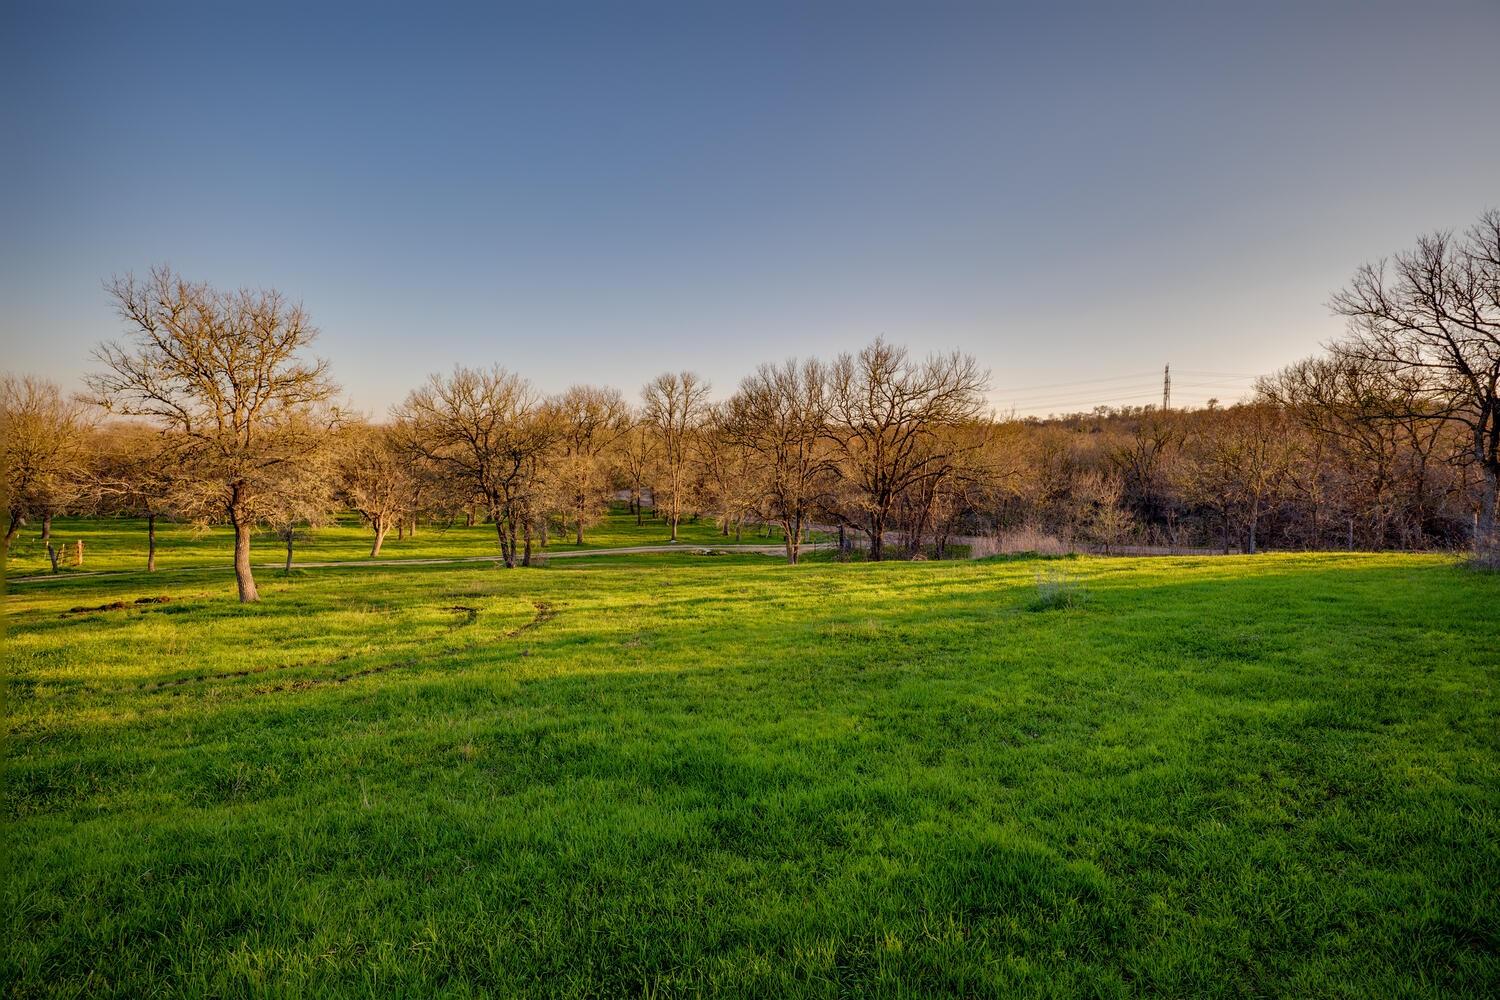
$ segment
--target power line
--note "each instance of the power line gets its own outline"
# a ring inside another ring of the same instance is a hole
[[[1099,405],[1110,405],[1121,402],[1141,400],[1153,400],[1159,398],[1160,389],[1154,387],[1142,392],[1104,397],[1097,396],[1071,400],[1059,400],[1012,405],[1019,405],[1026,409],[1035,410],[1057,409],[1064,407],[1072,409],[1087,409]]]
[[[1193,390],[1188,393],[1195,401],[1240,395],[1249,391],[1248,381],[1260,377],[1252,374],[1179,369],[1178,375],[1187,375],[1191,381],[1174,381],[1169,364],[1160,371],[1160,382],[1153,385],[1145,381],[1156,373],[1145,372],[1053,383],[1011,387],[992,391],[990,397],[1008,408],[1028,411],[1073,412],[1137,401],[1159,398],[1164,411],[1171,410],[1173,390]],[[1018,393],[1007,398],[1006,393]],[[1044,392],[1038,390],[1060,390]]]
[[[1148,391],[1153,395],[1159,394],[1159,387],[1148,383],[1128,386],[1121,386],[1110,392],[1071,393],[1055,394],[1043,394],[1021,397],[999,397],[1010,403],[1025,403],[1055,400],[1067,401],[1075,399],[1081,401],[1099,398],[1103,395],[1137,394]]]
[[[1077,397],[1065,399],[1042,399],[1024,402],[1018,401],[1006,401],[1009,406],[1021,410],[1041,412],[1082,412],[1101,406],[1111,406],[1123,403],[1136,403],[1160,398],[1160,388],[1151,388],[1125,393],[1102,396]],[[1209,391],[1200,391],[1192,394],[1186,405],[1200,405],[1210,399],[1222,399],[1222,395]]]
[[[1154,372],[1143,372],[1130,374],[1066,382],[1006,387],[995,390],[997,392],[1004,392],[1015,391],[1030,392],[1038,389],[1063,388],[1080,385],[1087,385],[1154,376]]]
[[[1079,388],[1077,392],[1063,392],[1059,394],[1068,397],[1094,394],[1095,390],[1081,388],[1102,383],[1140,379],[1140,381],[1128,386],[1110,387],[1101,391],[1132,391],[1143,390],[1149,385],[1159,385],[1159,383],[1148,383],[1143,380],[1152,377],[1157,373],[1139,373],[1072,382],[1007,387],[991,390],[991,396],[1003,396],[1007,393],[1020,393],[1010,399],[1013,403],[1033,399],[1054,397],[1053,393],[1040,393],[1036,390]],[[1196,377],[1190,382],[1174,382],[1179,387],[1218,388],[1233,390],[1240,387],[1235,380],[1255,378],[1259,376],[1208,376],[1206,381],[1201,377]],[[1179,370],[1179,374],[1194,375],[1194,373]]]
[[[1252,387],[1246,386],[1240,386],[1230,383],[1198,382],[1179,382],[1174,384],[1181,387],[1234,390],[1238,389],[1247,390]]]

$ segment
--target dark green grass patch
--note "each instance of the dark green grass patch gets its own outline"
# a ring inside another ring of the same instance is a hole
[[[1347,556],[1066,561],[1066,576],[1089,600],[1075,612],[1031,613],[1052,561],[800,566],[741,555],[695,559],[679,554],[555,563],[532,571],[423,566],[265,578],[261,605],[232,604],[220,574],[84,579],[17,589],[9,597],[5,990],[14,995],[1125,996],[1489,995],[1500,978],[1495,900],[1500,889],[1500,582],[1427,557]]]

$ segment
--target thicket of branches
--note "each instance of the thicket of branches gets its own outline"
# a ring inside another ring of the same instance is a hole
[[[523,565],[559,531],[580,544],[615,499],[676,529],[685,518],[712,517],[723,534],[775,530],[793,564],[813,530],[838,536],[842,551],[872,559],[945,555],[951,542],[1009,534],[1108,551],[1131,545],[1240,549],[1473,547],[1485,560],[1497,558],[1496,497],[1500,471],[1500,212],[1488,212],[1465,234],[1437,233],[1389,261],[1361,268],[1331,305],[1349,320],[1349,333],[1326,352],[1261,379],[1253,396],[1230,406],[1168,412],[1147,407],[1017,421],[985,412],[988,375],[962,353],[918,358],[880,339],[856,354],[763,365],[719,400],[693,372],[665,373],[644,386],[635,407],[617,389],[582,385],[550,398],[513,371],[460,368],[428,379],[381,423],[351,419],[336,409],[326,364],[306,356],[316,334],[302,311],[273,292],[220,292],[163,270],[110,285],[128,332],[125,342],[103,346],[87,399],[72,399],[44,380],[8,377],[0,385],[9,548],[22,526],[68,513],[135,515],[147,520],[151,569],[156,521],[166,517],[232,525],[241,600],[257,598],[248,556],[252,528],[272,531],[286,546],[339,509],[355,510],[370,527],[374,557],[392,529],[401,537],[423,525],[493,523],[504,565]]]

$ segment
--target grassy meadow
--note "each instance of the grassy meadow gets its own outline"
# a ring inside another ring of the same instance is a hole
[[[145,571],[148,543],[146,520],[133,518],[57,518],[53,526],[54,544],[64,548],[58,574],[104,571]],[[497,536],[493,524],[464,525],[461,521],[451,525],[421,525],[416,535],[398,538],[395,529],[387,533],[379,560],[499,557]],[[157,525],[157,570],[230,566],[232,562],[232,534],[226,526],[202,528],[186,522],[159,521]],[[670,525],[647,514],[640,523],[622,506],[615,506],[600,523],[586,529],[584,546],[577,545],[572,530],[550,536],[546,551],[563,552],[669,543]],[[353,513],[343,513],[333,522],[294,539],[294,562],[368,560],[374,533]],[[52,569],[40,539],[40,527],[29,524],[13,545],[7,569],[11,576],[50,574]],[[679,523],[679,543],[686,545],[733,545],[733,530],[726,538],[712,520],[701,519]],[[280,568],[285,560],[285,543],[268,530],[257,533],[253,545],[254,564]],[[740,541],[745,544],[779,541],[747,526]],[[74,542],[84,541],[84,565],[73,566]],[[539,539],[534,541],[537,553],[542,551]]]
[[[8,701],[4,989],[11,996],[1367,996],[1487,996],[1500,984],[1500,581],[1429,556],[1345,555],[785,565],[770,557],[681,553],[570,560],[514,572],[476,564],[262,572],[260,605],[236,605],[228,571],[109,575],[13,586],[6,600]],[[386,555],[490,554],[494,536],[471,528],[475,537],[422,533]],[[113,523],[58,526],[61,539],[89,530],[96,568],[124,568],[136,556],[108,542]],[[228,552],[175,534],[161,564],[223,566]],[[352,524],[317,557],[363,555]]]

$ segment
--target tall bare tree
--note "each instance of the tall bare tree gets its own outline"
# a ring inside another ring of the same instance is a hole
[[[65,396],[57,385],[42,379],[6,375],[0,378],[0,458],[2,462],[8,522],[4,538],[5,555],[21,529],[30,520],[41,520],[44,545],[50,541],[52,518],[77,500],[84,485],[85,436],[89,426],[81,404]]]
[[[387,533],[410,515],[415,504],[417,487],[409,458],[400,451],[387,428],[364,425],[351,428],[345,438],[339,459],[339,494],[342,500],[370,526],[374,534],[370,557],[378,557]]]
[[[783,528],[788,563],[799,562],[801,541],[816,511],[828,505],[836,469],[828,433],[830,404],[827,368],[814,359],[799,363],[791,359],[780,365],[765,364],[743,382],[728,404],[728,429],[759,458],[763,473],[759,478],[766,515]]]
[[[606,508],[610,483],[609,472],[605,459],[614,443],[629,427],[629,412],[625,399],[618,390],[610,387],[574,386],[556,400],[555,409],[558,422],[559,454],[556,459],[556,476],[574,525],[576,545],[584,544],[586,526],[596,522]]]
[[[520,530],[528,523],[532,507],[530,491],[533,458],[546,450],[554,440],[555,424],[546,413],[541,399],[528,381],[498,366],[486,370],[458,367],[448,376],[432,375],[425,386],[413,391],[396,411],[396,429],[403,446],[437,468],[447,478],[482,500],[494,521],[504,565],[511,569],[518,563]]]
[[[693,373],[685,371],[680,373],[664,373],[646,385],[642,391],[645,421],[657,438],[660,460],[660,474],[652,490],[657,509],[665,502],[672,542],[678,541],[678,527],[684,507],[691,493],[692,480],[690,466],[696,434],[708,401],[709,384]]]
[[[327,406],[337,391],[324,361],[304,357],[317,334],[303,309],[274,290],[223,291],[182,278],[166,267],[157,267],[143,281],[130,276],[113,280],[107,287],[128,330],[127,341],[103,344],[95,354],[106,370],[87,379],[97,401],[113,412],[148,418],[171,432],[172,460],[189,489],[183,491],[199,519],[228,521],[234,532],[234,562],[239,598],[243,603],[259,600],[250,561],[252,531],[291,484],[288,466],[326,446],[328,431],[338,420],[338,411]]]
[[[1401,377],[1413,372],[1423,378],[1417,413],[1461,425],[1469,436],[1468,458],[1479,468],[1483,483],[1474,540],[1475,551],[1488,559],[1500,559],[1500,531],[1497,527],[1497,505],[1500,501],[1500,210],[1491,209],[1461,237],[1443,231],[1420,238],[1415,248],[1359,269],[1348,286],[1332,298],[1332,309],[1349,320],[1348,336],[1333,346],[1337,354],[1374,363],[1377,371]]]
[[[696,472],[694,492],[701,509],[712,513],[718,522],[720,535],[728,537],[732,528],[738,540],[745,519],[759,511],[764,491],[764,464],[736,429],[732,408],[724,404],[711,404],[706,407],[697,435],[694,462]]]
[[[969,446],[960,436],[941,437],[938,431],[979,418],[988,377],[972,357],[958,353],[932,356],[921,362],[909,358],[906,350],[878,339],[857,355],[842,355],[830,368],[830,435],[837,449],[842,475],[849,481],[857,498],[856,507],[845,516],[868,536],[870,560],[877,561],[882,557],[884,538],[897,497],[928,478],[941,475],[951,462],[957,449]]]
[[[643,522],[643,510],[644,496],[654,475],[657,460],[658,448],[656,436],[642,418],[633,418],[628,428],[617,441],[614,453],[622,480],[629,494],[631,509],[635,516],[638,528]]]
[[[987,509],[992,511],[1017,488],[1017,449],[1012,442],[1013,430],[988,420],[974,420],[941,429],[934,436],[935,444],[949,455],[933,475],[922,477],[899,495],[895,506],[896,520],[904,534],[908,553],[914,558],[923,552],[928,537],[934,542],[932,551],[937,558],[945,557],[948,539],[962,520]]]

